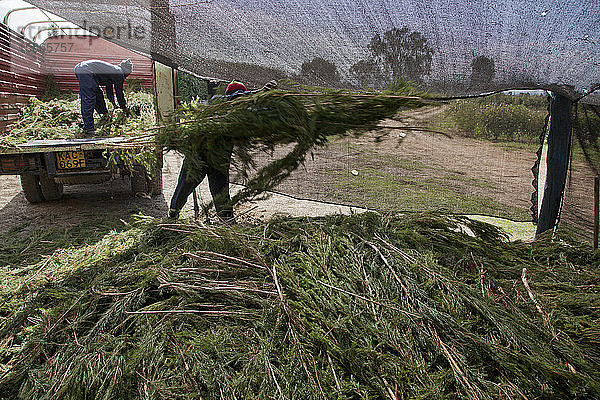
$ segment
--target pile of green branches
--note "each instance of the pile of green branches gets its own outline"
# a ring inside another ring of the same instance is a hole
[[[306,157],[315,146],[323,146],[333,137],[356,135],[379,128],[378,122],[386,118],[395,118],[401,110],[416,109],[429,103],[421,97],[415,96],[405,90],[373,93],[351,93],[310,87],[310,91],[300,88],[286,91],[280,90],[263,92],[238,98],[232,101],[206,105],[196,102],[185,104],[178,110],[176,121],[157,136],[157,143],[164,148],[177,150],[186,156],[193,173],[208,164],[217,169],[229,164],[230,146],[234,144],[234,166],[246,182],[245,189],[236,194],[232,200],[234,204],[255,196],[271,189],[287,177],[302,164]],[[272,152],[276,147],[288,144],[291,148],[288,153],[257,170],[252,156],[261,151]]]
[[[64,139],[82,137],[83,131],[79,124],[81,124],[80,101],[78,97],[74,96],[70,99],[52,99],[44,101],[32,97],[29,104],[21,110],[22,117],[14,123],[6,134],[0,135],[0,147],[9,147],[32,140],[41,139]],[[123,111],[119,109],[114,109],[109,103],[109,113],[103,118],[95,114],[96,136],[101,137],[138,135],[142,131],[155,125],[156,119],[152,93],[140,91],[126,93],[126,101],[132,113],[132,117],[126,117]]]
[[[598,254],[565,237],[559,240],[542,239],[533,244],[505,242],[497,228],[467,219],[422,215],[391,217],[363,215],[278,220],[253,226],[211,227],[189,222],[168,224],[144,217],[125,230],[109,234],[96,244],[54,252],[37,264],[2,267],[0,338],[0,397],[33,399],[130,398],[160,399],[283,398],[287,399],[390,398],[536,398],[587,399],[600,397],[600,303]]]

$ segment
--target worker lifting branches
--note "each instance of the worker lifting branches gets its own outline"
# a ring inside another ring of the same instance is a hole
[[[125,99],[123,91],[123,85],[126,78],[132,71],[132,63],[129,58],[116,65],[106,62],[98,60],[91,60],[83,61],[75,66],[74,71],[79,83],[79,91],[81,102],[81,111],[83,122],[83,131],[86,136],[92,136],[95,132],[93,113],[95,109],[100,115],[104,116],[108,114],[108,110],[105,102],[103,93],[99,86],[104,86],[109,100],[116,109],[115,94],[120,107],[126,115],[130,115]]]
[[[192,161],[187,156],[184,160],[179,176],[177,185],[172,198],[168,214],[169,218],[177,218],[189,196],[202,181],[208,175],[209,186],[217,214],[223,221],[233,221],[233,210],[229,193],[229,169],[234,145],[230,142],[218,144],[219,152],[218,157],[208,157],[208,149],[203,149],[199,155],[200,165],[191,165]],[[277,87],[276,81],[271,81],[264,85],[261,89],[249,91],[243,83],[234,80],[226,86],[225,95],[214,95],[210,102],[230,101],[241,96],[250,95]]]

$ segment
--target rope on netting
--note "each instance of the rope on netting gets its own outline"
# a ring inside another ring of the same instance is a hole
[[[596,84],[598,85],[593,86],[589,91],[581,96],[575,100],[573,101],[576,103],[580,102],[584,98],[593,94],[600,90],[600,84]]]
[[[455,96],[435,96],[427,97],[427,100],[436,101],[441,101],[462,100],[475,99],[480,98],[487,97],[502,93],[508,90],[543,90],[548,91],[543,88],[533,88],[529,87],[527,88],[509,88],[476,94]]]

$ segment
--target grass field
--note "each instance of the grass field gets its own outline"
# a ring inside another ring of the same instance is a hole
[[[358,171],[358,175],[347,174],[343,177],[337,176],[337,187],[341,196],[336,200],[353,204],[360,204],[369,208],[386,211],[426,211],[446,213],[504,215],[508,218],[516,220],[523,220],[530,217],[530,212],[526,209],[522,209],[501,204],[487,197],[478,195],[457,193],[453,188],[456,182],[466,182],[470,185],[481,187],[491,187],[491,183],[459,175],[447,174],[434,178],[420,179],[399,176],[395,173],[387,173],[375,168],[363,168]]]
[[[328,148],[335,154],[351,153],[348,166],[322,168],[323,180],[331,189],[326,195],[326,201],[357,205],[381,211],[402,212],[428,211],[446,213],[495,215],[518,221],[525,221],[532,217],[529,208],[512,205],[508,200],[497,201],[492,193],[502,192],[501,183],[485,175],[474,176],[463,169],[458,169],[450,162],[444,165],[397,154],[386,154],[385,150],[364,144],[340,143]],[[530,174],[529,170],[524,168],[523,174],[527,180]],[[400,154],[403,145],[399,147]]]

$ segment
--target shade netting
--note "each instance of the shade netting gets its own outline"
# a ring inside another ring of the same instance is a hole
[[[518,87],[556,89],[574,98],[585,94],[600,82],[600,3],[593,0],[563,1],[474,1],[446,0],[439,1],[339,0],[232,0],[76,1],[34,0],[35,4],[123,46],[143,52],[174,66],[205,76],[239,76],[244,79],[284,76],[297,76],[310,83],[332,86],[359,86],[382,87],[394,79],[408,80],[430,89],[449,94],[470,93]]]

